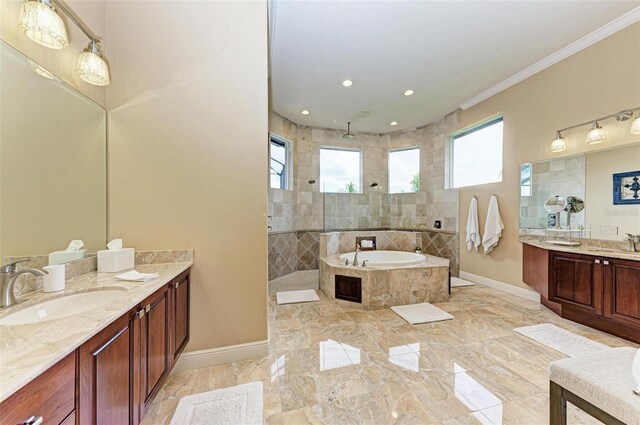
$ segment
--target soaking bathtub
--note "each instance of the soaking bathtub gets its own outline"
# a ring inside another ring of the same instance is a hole
[[[358,261],[360,265],[365,261],[368,266],[401,266],[418,264],[426,261],[427,257],[421,254],[409,252],[395,251],[378,250],[376,251],[362,251],[358,253]],[[348,260],[349,264],[353,264],[355,252],[340,254],[339,258],[344,261]]]

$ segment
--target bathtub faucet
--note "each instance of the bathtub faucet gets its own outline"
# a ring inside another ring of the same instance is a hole
[[[353,266],[357,267],[359,265],[358,260],[358,253],[361,252],[360,246],[358,243],[356,246],[356,250],[354,255]]]

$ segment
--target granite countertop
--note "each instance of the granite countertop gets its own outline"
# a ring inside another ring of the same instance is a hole
[[[636,261],[640,261],[640,252],[627,252],[592,246],[568,246],[549,244],[541,241],[522,239],[519,242],[543,249],[555,251],[589,255]]]
[[[118,288],[122,289],[122,295],[105,306],[64,318],[26,325],[0,326],[0,401],[4,400],[66,356],[92,337],[191,266],[191,262],[139,265],[134,269],[142,273],[158,272],[159,278],[146,282],[129,282],[116,280],[113,276],[118,273],[104,273],[92,272],[67,281],[65,290],[53,293],[45,293],[41,291],[30,293],[18,299],[23,302],[0,312],[0,318],[20,309],[46,300],[76,293],[102,289]]]
[[[344,255],[342,254],[322,258],[319,260],[323,261],[328,265],[332,267],[341,267],[347,269],[351,269],[363,271],[397,270],[402,269],[409,269],[431,267],[449,267],[449,260],[444,258],[439,257],[426,254],[418,254],[425,257],[425,261],[416,264],[380,266],[381,265],[367,264],[367,267],[348,265],[344,265],[344,260],[340,259],[340,255]]]

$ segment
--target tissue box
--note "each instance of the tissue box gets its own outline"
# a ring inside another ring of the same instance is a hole
[[[134,248],[120,248],[122,249],[108,250],[101,250],[97,252],[98,272],[119,272],[125,270],[134,268]]]
[[[48,257],[48,265],[56,265],[78,260],[85,258],[86,256],[87,249],[82,249],[77,251],[59,251],[51,252]]]

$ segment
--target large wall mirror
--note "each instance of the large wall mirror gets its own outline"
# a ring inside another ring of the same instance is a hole
[[[66,251],[71,240],[83,240],[85,252],[59,258],[59,262],[94,253],[106,244],[106,115],[105,110],[5,43],[0,41],[0,256],[3,262],[16,257],[47,256],[54,251]]]
[[[630,145],[532,163],[520,164],[520,228],[531,231],[558,228],[586,229],[584,235],[589,238],[622,241],[626,233],[640,234],[640,195],[638,183],[640,179],[640,143],[635,143]],[[555,207],[561,211],[553,212]]]

